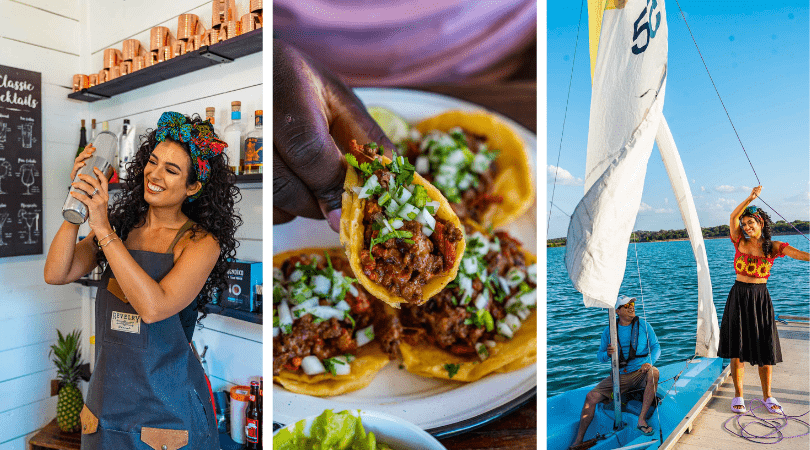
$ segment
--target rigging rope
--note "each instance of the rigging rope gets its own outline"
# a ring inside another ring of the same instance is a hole
[[[568,93],[564,116],[558,153],[557,162],[555,168],[555,175],[550,205],[554,205],[554,196],[556,188],[557,175],[559,171],[559,165],[562,145],[570,97],[574,72],[579,36],[580,34],[582,13],[584,8],[585,0],[581,2],[580,16],[579,16],[577,34],[574,51],[572,65],[571,73],[569,81]],[[551,208],[549,208],[549,213],[547,223],[547,231],[546,236],[548,236],[549,228],[550,228]]]
[[[755,410],[762,408],[767,410],[767,406],[762,399],[752,399],[750,402],[750,407],[746,413],[742,414],[736,414],[725,421],[723,424],[724,429],[730,433],[751,442],[762,444],[776,444],[785,439],[801,437],[808,435],[810,433],[806,432],[802,434],[791,436],[784,436],[784,430],[788,425],[792,421],[805,426],[810,427],[810,423],[799,418],[807,415],[810,411],[800,415],[793,416],[785,414],[784,411],[779,411],[781,416],[774,419],[765,419],[756,415]],[[751,425],[759,426],[771,431],[766,434],[755,434],[747,429]],[[730,421],[735,421],[739,431],[731,430],[728,425]],[[754,407],[754,401],[760,401],[761,405]],[[742,423],[743,418],[747,420]]]
[[[637,273],[639,281],[639,293],[642,303],[642,311],[645,323],[647,323],[646,308],[644,302],[642,280],[637,249],[637,240],[635,232],[632,232],[635,256],[635,260],[637,268]],[[657,401],[655,411],[658,423],[660,442],[663,443],[664,441],[662,426],[662,422],[660,416],[660,402]],[[652,370],[653,367],[652,354],[650,346],[649,336],[646,336],[646,327],[645,331],[647,350],[647,357]],[[655,397],[657,398],[657,385],[656,387]]]
[[[757,180],[758,185],[762,184],[738,133],[734,124],[720,94],[698,45],[678,0],[675,0],[682,18],[692,39],[709,78],[723,109],[725,112],[736,137]],[[770,205],[760,196],[759,198],[763,203],[801,235],[810,242],[810,239]]]

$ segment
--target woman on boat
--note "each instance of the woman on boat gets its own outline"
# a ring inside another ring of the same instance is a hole
[[[771,240],[771,220],[766,212],[750,204],[760,193],[763,187],[757,186],[751,193],[730,215],[730,237],[735,246],[734,268],[736,273],[736,281],[729,294],[721,322],[719,356],[731,359],[731,373],[735,389],[735,397],[732,401],[732,411],[739,413],[746,412],[743,394],[744,361],[758,366],[763,397],[770,412],[781,413],[781,406],[771,394],[771,380],[773,366],[782,361],[781,351],[776,327],[774,310],[766,284],[772,266],[776,258],[785,256],[804,261],[810,260],[810,254],[792,247],[786,243]]]
[[[88,207],[89,236],[76,243],[79,226],[64,221],[51,244],[45,266],[45,281],[52,285],[73,282],[100,264],[106,266],[97,294],[95,313],[95,365],[82,414],[82,449],[108,449],[167,448],[219,449],[217,428],[208,385],[202,368],[189,346],[196,317],[215,291],[226,286],[227,260],[235,255],[235,229],[242,223],[233,206],[239,193],[222,151],[227,145],[217,138],[210,123],[168,111],[161,116],[156,129],[148,133],[128,169],[128,175],[108,214],[108,181],[100,170],[94,169],[95,176],[80,175],[81,181],[71,184],[82,191],[71,194]],[[71,180],[95,150],[89,146],[75,160]]]

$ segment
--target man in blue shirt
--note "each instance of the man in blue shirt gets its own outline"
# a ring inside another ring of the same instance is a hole
[[[654,429],[646,423],[645,418],[655,396],[659,374],[658,369],[652,366],[660,356],[661,351],[657,337],[649,324],[635,315],[635,298],[620,295],[616,304],[616,311],[618,319],[617,335],[621,350],[619,354],[620,364],[620,392],[623,393],[638,389],[644,389],[642,406],[637,425],[638,429],[646,435],[653,435]],[[612,377],[608,376],[587,394],[585,403],[582,410],[577,437],[571,447],[573,448],[582,443],[585,433],[593,418],[597,403],[612,401],[613,384]],[[614,349],[610,342],[609,325],[603,332],[597,358],[601,362],[609,362]]]

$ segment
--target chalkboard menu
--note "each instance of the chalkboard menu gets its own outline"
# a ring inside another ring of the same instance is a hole
[[[39,254],[43,254],[42,211],[42,138],[41,73],[19,69],[0,65],[0,257]]]

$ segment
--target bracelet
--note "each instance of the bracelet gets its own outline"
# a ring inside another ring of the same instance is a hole
[[[112,238],[106,243],[104,244],[99,244],[99,248],[105,247],[116,240],[119,240],[120,242],[120,238],[116,236]]]
[[[113,231],[107,235],[99,239],[97,239],[98,244],[99,243],[108,237],[112,235],[116,232],[115,227],[113,227]]]

